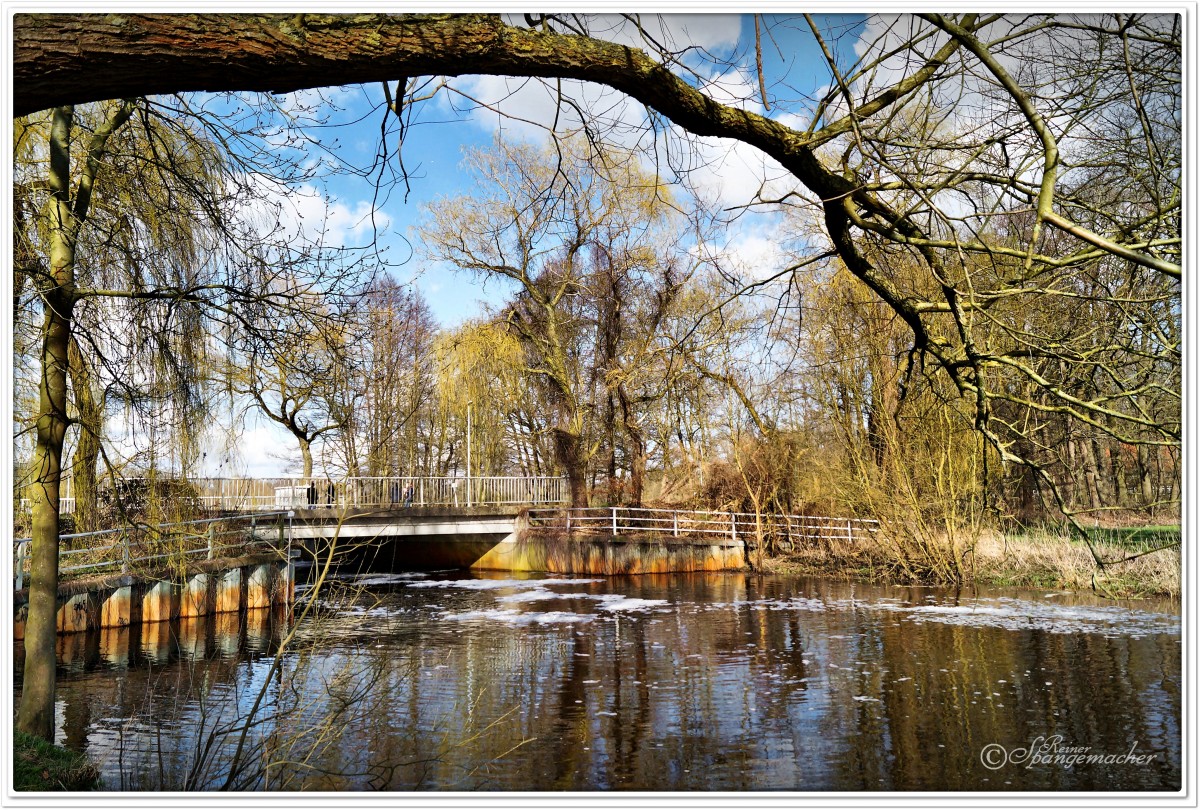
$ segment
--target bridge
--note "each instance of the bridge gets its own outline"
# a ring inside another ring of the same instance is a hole
[[[342,549],[370,559],[370,565],[390,568],[473,567],[582,573],[599,565],[601,574],[650,570],[628,555],[620,562],[554,558],[517,551],[518,541],[577,541],[628,546],[721,546],[720,561],[659,560],[652,568],[662,570],[742,566],[745,548],[768,540],[783,547],[801,542],[857,541],[879,530],[875,521],[835,517],[622,507],[564,508],[568,490],[566,478],[542,476],[394,477],[279,477],[263,478],[125,479],[103,494],[106,504],[118,502],[135,514],[151,495],[172,498],[192,514],[211,514],[227,521],[243,515],[250,540],[272,519],[280,525],[279,540],[311,551],[336,539]],[[104,537],[119,538],[106,555],[121,555],[128,570],[130,537],[161,535],[163,530],[137,525],[115,531],[63,536],[64,575],[75,569],[64,560],[81,546],[94,550]],[[17,539],[14,548],[18,583],[28,549],[28,539]],[[69,515],[75,508],[69,479],[63,487],[62,511]],[[211,559],[213,540],[208,537],[204,550]],[[730,548],[744,552],[735,562]]]
[[[215,516],[168,524],[140,524],[60,537],[60,632],[290,603],[297,561],[321,559],[334,549],[341,563],[362,570],[403,570],[458,568],[596,575],[731,570],[747,565],[747,549],[769,540],[781,545],[820,542],[859,542],[879,531],[876,521],[849,518],[612,506],[565,508],[566,482],[560,478],[330,478],[202,479],[166,482],[168,491]],[[27,591],[30,539],[14,539],[15,610],[20,624]],[[149,488],[135,481],[115,496],[132,500]]]

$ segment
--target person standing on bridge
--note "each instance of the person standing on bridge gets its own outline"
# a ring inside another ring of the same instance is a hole
[[[307,490],[307,502],[310,509],[315,508],[317,500],[317,489],[314,482],[311,478]]]
[[[408,508],[412,506],[414,497],[414,488],[411,482],[404,491],[404,507]]]

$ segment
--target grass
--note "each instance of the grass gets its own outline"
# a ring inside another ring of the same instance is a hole
[[[1138,535],[1138,530],[1098,530],[1105,533],[1091,535],[1092,546],[1106,566],[1099,567],[1085,543],[1054,531],[1033,532],[1015,536],[987,533],[981,536],[976,548],[976,581],[987,584],[1033,587],[1060,587],[1072,589],[1093,589],[1102,594],[1117,597],[1139,597],[1160,596],[1179,598],[1181,585],[1181,563],[1178,545],[1126,560],[1129,556],[1165,545],[1172,539],[1168,535],[1152,532]],[[1179,536],[1177,527],[1171,527],[1174,540]]]
[[[85,791],[96,790],[101,787],[99,772],[84,756],[20,731],[14,730],[14,786],[16,791]]]
[[[1129,528],[1109,528],[1099,527],[1084,529],[1092,541],[1121,547],[1137,551],[1147,550],[1181,542],[1181,525],[1148,526]]]
[[[966,557],[967,579],[979,584],[1012,587],[1090,590],[1114,598],[1160,597],[1179,598],[1181,585],[1181,564],[1178,544],[1123,562],[1126,557],[1171,543],[1180,536],[1177,525],[1123,530],[1101,529],[1091,536],[1093,547],[1106,565],[1100,568],[1085,543],[1053,530],[1007,535],[993,531],[980,532],[973,551]],[[914,584],[905,576],[904,571],[883,546],[837,541],[822,545],[799,548],[788,554],[766,560],[765,570],[787,574]],[[919,584],[953,584],[923,581]]]

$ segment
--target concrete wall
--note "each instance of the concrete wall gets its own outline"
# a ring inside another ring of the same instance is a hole
[[[745,566],[745,547],[742,541],[681,538],[668,540],[645,540],[603,536],[575,536],[569,539],[526,532],[520,537],[510,536],[479,558],[471,567],[482,569],[592,575],[609,575],[705,571],[739,570]]]

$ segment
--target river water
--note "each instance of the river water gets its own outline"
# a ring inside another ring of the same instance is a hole
[[[654,575],[595,579],[546,579],[436,572],[346,577],[323,589],[312,613],[296,623],[268,610],[65,637],[60,642],[58,741],[86,754],[102,768],[107,789],[142,790],[683,790],[1179,790],[1181,778],[1181,637],[1178,611],[1166,604],[1105,602],[1085,594],[886,587],[738,573]],[[280,639],[294,628],[286,654],[275,660]]]

